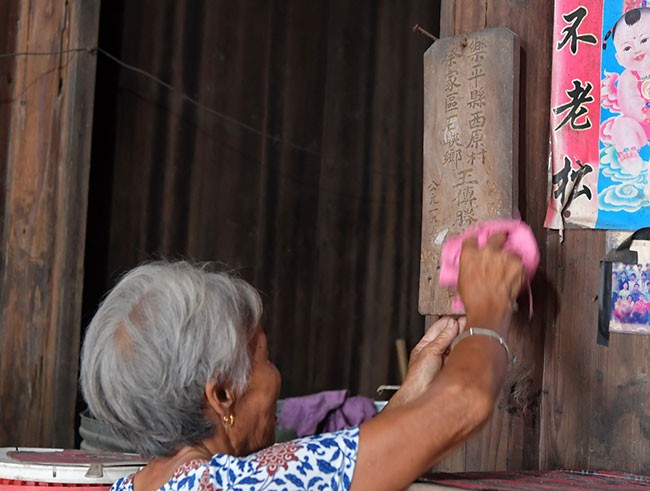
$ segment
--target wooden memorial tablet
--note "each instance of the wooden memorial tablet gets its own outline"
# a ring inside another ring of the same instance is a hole
[[[511,218],[517,207],[519,60],[519,39],[514,33],[504,28],[492,28],[474,33],[438,40],[424,54],[423,202],[419,312],[424,315],[442,315],[451,313],[450,302],[453,294],[438,285],[439,259],[443,242],[448,235],[458,233],[479,221],[498,218]]]

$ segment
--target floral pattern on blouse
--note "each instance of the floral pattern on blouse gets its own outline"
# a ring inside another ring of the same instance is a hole
[[[234,491],[289,490],[349,490],[357,456],[359,429],[355,427],[332,433],[316,435],[274,445],[245,457],[235,457],[227,455],[217,454],[209,461],[193,460],[180,466],[169,481],[162,487],[160,491],[211,491],[230,490]],[[111,487],[111,491],[133,491],[133,475],[118,479]]]

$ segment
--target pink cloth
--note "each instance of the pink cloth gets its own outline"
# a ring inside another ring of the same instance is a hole
[[[469,237],[476,236],[479,247],[483,247],[492,234],[500,232],[507,234],[507,238],[503,248],[504,250],[517,255],[521,258],[527,277],[527,285],[530,290],[530,284],[539,264],[540,256],[538,247],[534,236],[529,226],[520,220],[514,219],[507,220],[496,220],[480,222],[469,228],[462,234],[448,238],[444,244],[441,253],[441,267],[439,277],[439,282],[441,286],[456,288],[458,280],[460,258],[463,241]],[[455,313],[463,313],[464,311],[460,298],[456,297],[451,304]]]

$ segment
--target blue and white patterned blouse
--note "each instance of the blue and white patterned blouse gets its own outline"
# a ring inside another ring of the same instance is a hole
[[[277,444],[245,457],[239,457],[217,454],[210,460],[193,460],[180,466],[170,480],[160,489],[164,491],[208,491],[227,490],[240,491],[279,490],[349,490],[357,456],[359,430],[357,426],[336,432],[312,436]],[[115,481],[110,491],[133,491],[133,474]]]

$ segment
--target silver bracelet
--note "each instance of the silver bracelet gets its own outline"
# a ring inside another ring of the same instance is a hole
[[[505,340],[496,332],[492,330],[482,328],[472,327],[467,329],[455,339],[452,343],[450,347],[450,351],[461,341],[466,338],[470,336],[478,335],[482,335],[487,336],[493,338],[499,342],[501,346],[505,349],[507,356],[508,362],[510,363],[514,362],[514,358],[512,357],[511,352]]]

